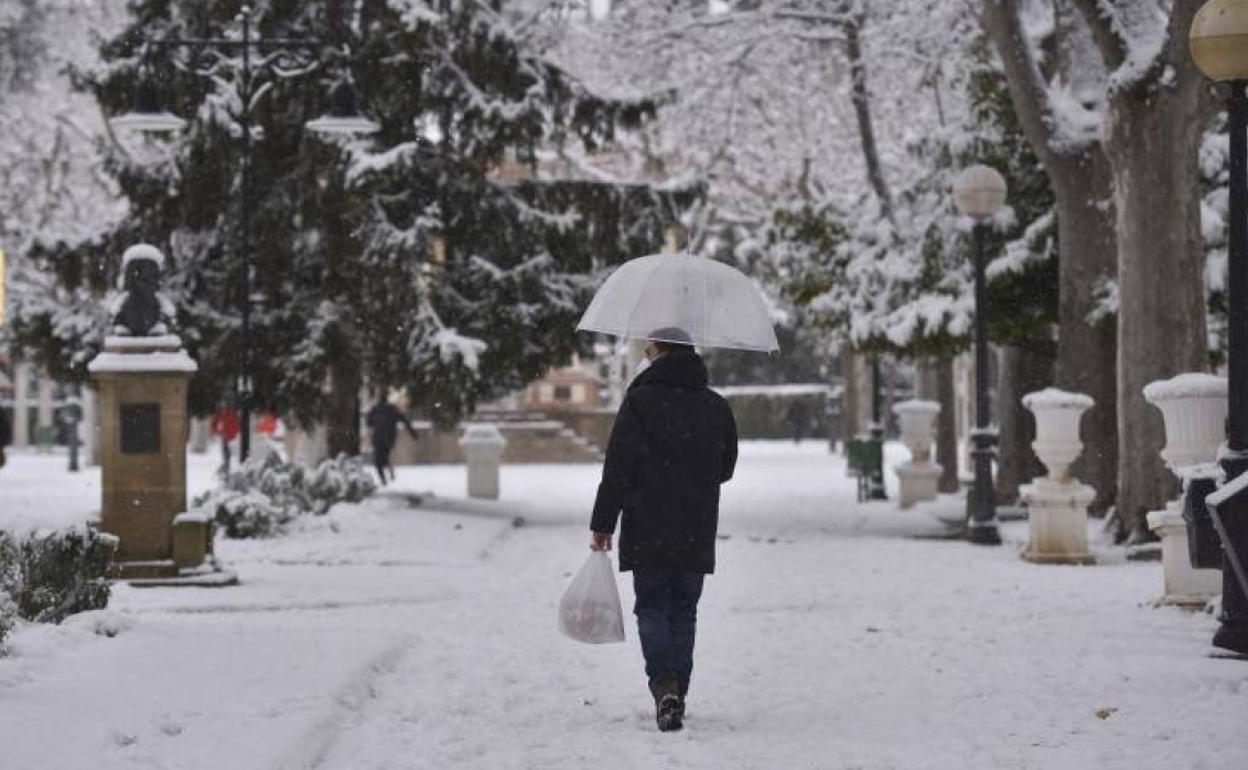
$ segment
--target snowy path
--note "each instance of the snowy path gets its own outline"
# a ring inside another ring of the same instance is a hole
[[[1248,705],[1248,665],[1204,658],[1213,618],[1146,606],[1160,591],[1160,565],[1113,563],[1094,568],[1042,567],[1021,562],[1010,546],[994,549],[908,537],[940,531],[923,513],[896,511],[891,503],[858,506],[840,468],[818,445],[747,445],[739,477],[725,489],[719,573],[707,582],[687,730],[674,736],[655,733],[632,623],[626,644],[590,647],[564,640],[553,629],[558,596],[585,553],[585,516],[597,478],[592,466],[506,468],[503,505],[446,503],[468,514],[412,508],[403,494],[336,511],[281,540],[222,544],[221,552],[244,577],[244,586],[222,590],[118,589],[111,610],[80,616],[61,627],[26,628],[16,635],[14,657],[0,660],[0,765],[7,768],[228,768],[240,770],[427,768],[932,768],[1195,768],[1219,770],[1241,767],[1248,748],[1241,717]],[[462,467],[402,468],[399,490],[462,494]],[[90,633],[96,623],[122,627],[115,639]],[[620,578],[624,607],[631,609],[631,583]]]

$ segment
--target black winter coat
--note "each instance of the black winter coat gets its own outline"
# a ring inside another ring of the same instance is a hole
[[[591,531],[614,534],[618,516],[623,515],[618,545],[620,571],[649,567],[665,567],[707,574],[714,571],[720,484],[732,478],[737,458],[736,424],[727,401],[707,387],[708,375],[704,363],[693,351],[676,350],[660,358],[632,382],[613,424],[591,523]]]
[[[383,401],[377,404],[369,411],[366,420],[370,430],[374,447],[388,450],[394,447],[397,441],[398,426],[402,424],[411,435],[416,439],[416,432],[406,417],[391,403]]]

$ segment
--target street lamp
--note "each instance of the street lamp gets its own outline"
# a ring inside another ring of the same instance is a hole
[[[240,124],[242,168],[240,212],[242,239],[240,250],[242,266],[239,286],[241,318],[237,365],[238,371],[236,398],[240,427],[240,460],[246,461],[250,447],[250,415],[252,404],[252,387],[250,357],[251,271],[251,229],[252,113],[258,97],[266,93],[272,81],[261,82],[263,74],[276,72],[282,65],[297,59],[296,53],[331,48],[329,44],[317,39],[259,38],[254,35],[251,8],[243,5],[236,19],[241,27],[241,38],[167,38],[145,41],[141,76],[131,111],[110,120],[110,125],[118,129],[134,129],[152,133],[178,132],[186,125],[184,120],[166,111],[161,107],[147,57],[149,48],[167,48],[222,54],[241,55],[241,67],[236,71],[240,110],[234,117]],[[331,90],[331,113],[306,123],[306,128],[320,134],[358,134],[375,132],[379,125],[359,114],[357,94],[348,80],[343,79]],[[214,70],[196,74],[215,79]],[[253,52],[260,55],[253,62]]]
[[[1194,16],[1189,38],[1192,58],[1208,79],[1228,84],[1229,178],[1229,219],[1230,223],[1227,290],[1228,324],[1228,398],[1227,445],[1220,463],[1228,484],[1248,469],[1248,352],[1248,242],[1248,95],[1248,0],[1210,0]],[[1243,585],[1239,555],[1248,554],[1248,502],[1241,493],[1230,499],[1212,516],[1224,544],[1222,612],[1220,626],[1213,639],[1213,645],[1248,655],[1248,586]]]
[[[1004,204],[1007,191],[1006,182],[998,172],[988,166],[976,165],[963,170],[954,181],[953,192],[956,207],[962,214],[976,220],[973,228],[974,258],[975,355],[975,408],[976,426],[973,432],[974,486],[968,502],[966,535],[969,541],[976,544],[997,545],[1001,543],[995,507],[995,494],[992,478],[992,464],[996,434],[989,426],[987,325],[987,305],[985,293],[985,261],[983,246],[984,222]]]

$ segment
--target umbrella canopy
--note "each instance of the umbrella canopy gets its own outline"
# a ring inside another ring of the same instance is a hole
[[[779,349],[767,306],[758,287],[741,271],[711,259],[683,254],[658,254],[630,260],[611,274],[597,292],[578,325],[577,330],[599,332],[626,338],[649,339],[689,343],[699,346],[773,352]],[[682,331],[689,336],[681,340]]]

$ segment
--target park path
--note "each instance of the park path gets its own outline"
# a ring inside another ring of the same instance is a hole
[[[18,634],[15,657],[0,661],[0,737],[8,770],[56,767],[271,770],[572,768],[992,768],[1232,768],[1248,751],[1239,720],[1248,704],[1248,670],[1239,662],[1205,658],[1213,617],[1148,606],[1161,589],[1159,565],[1124,563],[1109,552],[1096,568],[1041,567],[1020,561],[1015,552],[1025,525],[1007,525],[1001,549],[926,538],[942,528],[921,511],[896,512],[893,503],[856,504],[838,461],[816,447],[746,446],[739,476],[725,490],[718,573],[707,582],[687,730],[664,736],[654,731],[633,625],[624,644],[585,647],[555,632],[557,598],[586,553],[585,511],[596,481],[596,467],[556,466],[505,469],[503,504],[468,504],[450,497],[463,489],[462,467],[404,469],[398,494],[336,511],[279,540],[221,543],[222,555],[244,576],[243,586],[219,591],[120,589],[109,611]],[[413,508],[410,495],[433,488],[449,512],[427,495]],[[622,600],[631,609],[631,584],[620,578]],[[121,631],[112,639],[90,633],[96,627]]]

